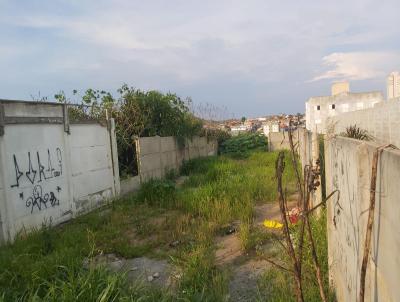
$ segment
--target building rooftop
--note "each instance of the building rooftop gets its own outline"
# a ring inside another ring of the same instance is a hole
[[[320,96],[310,97],[307,102],[313,103],[314,102],[329,102],[336,101],[353,99],[356,100],[360,98],[375,98],[379,97],[383,98],[383,96],[382,92],[378,91],[373,91],[369,92],[346,92],[335,95],[329,96]]]

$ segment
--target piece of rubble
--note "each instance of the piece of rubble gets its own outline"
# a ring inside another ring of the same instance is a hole
[[[169,247],[174,247],[174,248],[178,246],[181,242],[180,240],[175,240],[177,241],[174,241],[169,244],[171,246]]]
[[[225,234],[226,235],[230,235],[236,232],[236,228],[234,226],[230,226],[230,227],[226,229]]]

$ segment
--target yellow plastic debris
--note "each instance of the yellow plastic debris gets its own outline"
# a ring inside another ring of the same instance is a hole
[[[270,220],[265,220],[263,223],[266,228],[271,228],[278,229],[283,227],[283,224],[279,223],[281,222]]]

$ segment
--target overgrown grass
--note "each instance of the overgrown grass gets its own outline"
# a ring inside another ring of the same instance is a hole
[[[193,160],[184,164],[181,172],[189,177],[181,187],[176,187],[172,176],[165,180],[153,180],[143,185],[138,194],[116,201],[107,208],[98,210],[62,226],[50,229],[46,228],[28,234],[23,234],[12,244],[0,248],[0,290],[4,301],[58,300],[73,301],[113,301],[117,300],[142,301],[225,301],[227,297],[227,273],[214,265],[214,239],[219,230],[228,223],[239,219],[243,224],[239,231],[244,250],[253,247],[255,240],[252,236],[251,225],[254,204],[260,202],[269,202],[276,200],[275,162],[277,153],[253,152],[246,160],[236,160],[225,156]],[[149,256],[168,259],[179,268],[183,275],[174,293],[149,288],[142,284],[127,284],[124,276],[109,273],[103,269],[85,269],[83,265],[84,260],[102,253],[114,253],[123,257]],[[288,162],[285,177],[289,194],[295,192],[294,172]],[[171,248],[169,244],[177,239],[181,243],[175,248]]]

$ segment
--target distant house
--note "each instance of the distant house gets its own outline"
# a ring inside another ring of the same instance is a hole
[[[341,82],[332,84],[332,95],[330,96],[311,97],[306,103],[306,127],[308,130],[315,131],[318,133],[326,133],[326,129],[328,125],[326,125],[326,120],[328,117],[340,115],[342,113],[370,108],[372,108],[375,104],[384,101],[383,94],[380,92],[353,93],[349,91],[349,84],[346,82]]]
[[[231,127],[231,133],[233,136],[250,131],[251,128],[247,125],[241,124],[243,125],[236,125]]]

